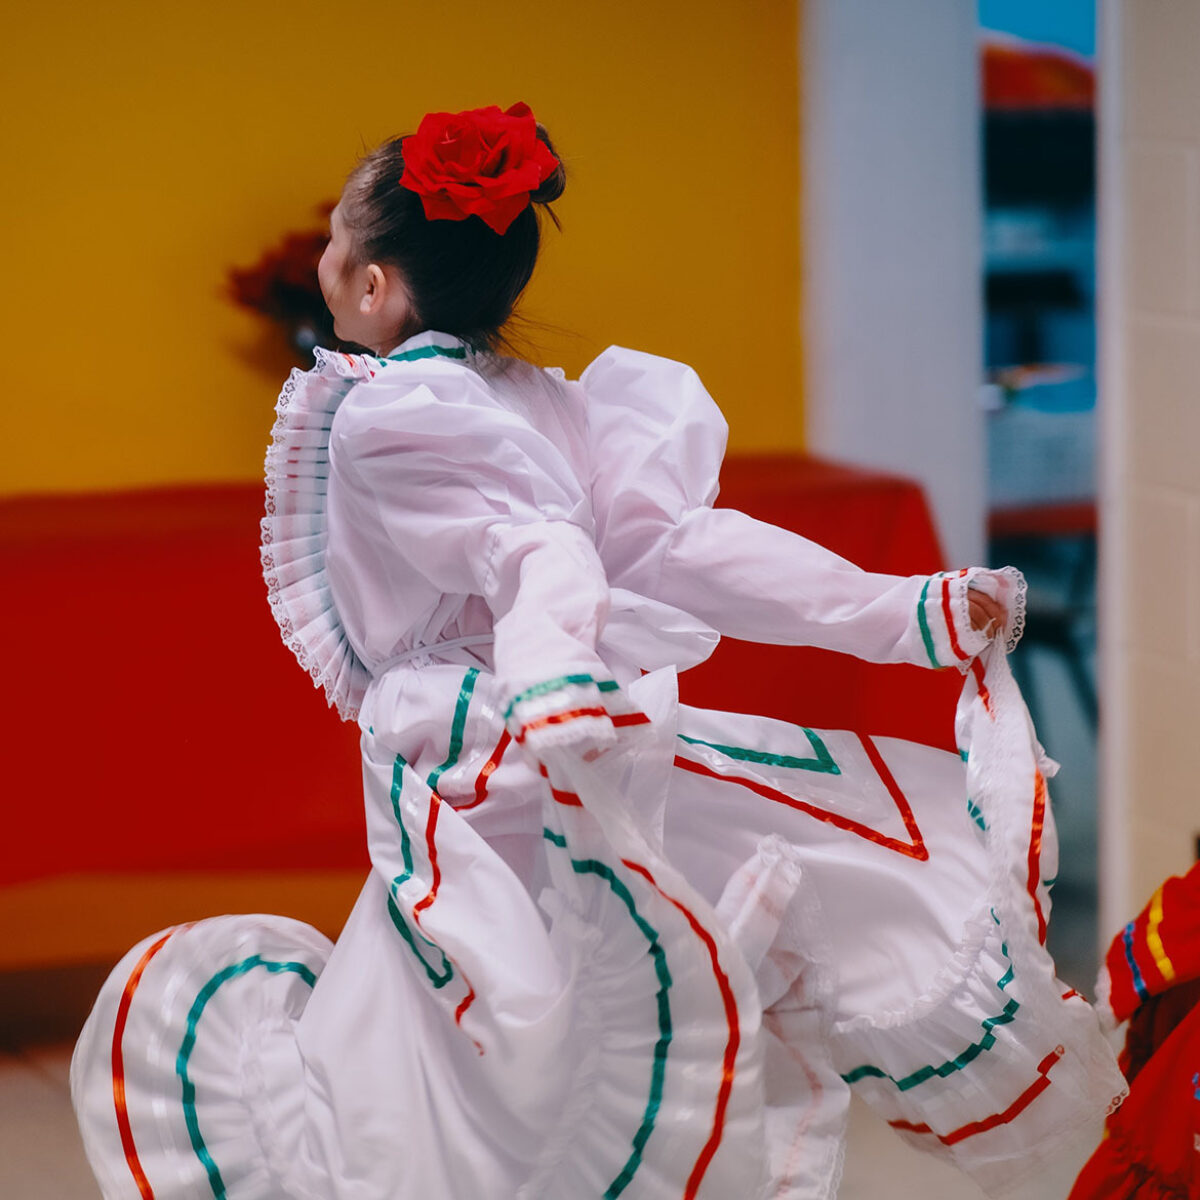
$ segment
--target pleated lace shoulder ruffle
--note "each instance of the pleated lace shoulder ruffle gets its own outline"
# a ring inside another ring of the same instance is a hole
[[[375,359],[316,349],[316,366],[309,372],[294,370],[286,381],[276,405],[277,416],[265,460],[266,513],[261,523],[261,558],[270,606],[285,643],[343,720],[355,720],[371,675],[351,645],[332,600],[325,564],[330,431],[334,414],[351,386],[376,374]]]

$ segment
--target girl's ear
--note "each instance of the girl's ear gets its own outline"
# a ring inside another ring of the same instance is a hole
[[[388,281],[384,271],[376,264],[372,263],[367,266],[365,284],[360,301],[360,312],[365,316],[377,314],[382,310],[386,297]]]
[[[402,277],[394,269],[386,269],[375,263],[367,265],[359,306],[361,315],[379,323],[381,328],[389,332],[406,327],[411,317],[413,305],[408,289]]]

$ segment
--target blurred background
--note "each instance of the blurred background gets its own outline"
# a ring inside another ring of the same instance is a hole
[[[365,873],[355,731],[340,725],[282,647],[264,600],[257,551],[262,459],[279,385],[320,325],[311,282],[327,211],[358,154],[434,110],[526,100],[553,134],[570,176],[515,335],[530,357],[577,371],[613,341],[693,363],[732,424],[722,501],[795,528],[873,569],[915,574],[969,562],[1016,563],[1032,582],[1027,634],[1014,662],[1048,752],[1064,764],[1054,788],[1063,846],[1051,933],[1065,979],[1090,994],[1099,950],[1164,877],[1195,858],[1200,581],[1200,406],[1200,90],[1191,67],[1200,44],[1200,7],[1089,0],[757,0],[740,6],[661,0],[573,8],[533,2],[398,9],[368,0],[156,6],[128,0],[99,8],[61,2],[10,13],[0,146],[11,170],[0,204],[10,236],[0,313],[15,330],[5,405],[12,451],[0,476],[0,577],[14,623],[3,722],[7,832],[0,853],[0,1192],[17,1197],[95,1195],[70,1132],[65,1051],[106,971],[138,937],[173,922],[225,911],[286,912],[336,935]],[[684,699],[948,745],[953,678],[731,644],[682,681]],[[976,1195],[904,1156],[860,1113],[843,1195],[869,1196],[882,1169],[894,1195]]]

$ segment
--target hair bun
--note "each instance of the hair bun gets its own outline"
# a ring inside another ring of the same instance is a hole
[[[549,204],[559,199],[565,189],[566,181],[566,174],[559,157],[544,126],[538,123],[536,127],[537,137],[558,160],[558,167],[539,186],[530,193],[531,201],[538,204]]]

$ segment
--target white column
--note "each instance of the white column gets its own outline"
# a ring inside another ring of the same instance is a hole
[[[1146,902],[1166,875],[1182,873],[1193,864],[1200,827],[1200,743],[1195,730],[1200,706],[1200,412],[1200,77],[1194,68],[1200,43],[1200,4],[1193,0],[1105,0],[1101,7],[1100,215],[1102,416],[1101,503],[1102,537],[1101,645],[1104,697],[1102,729],[1102,932],[1112,935]]]
[[[976,6],[953,0],[805,0],[802,33],[805,358],[808,445],[815,453],[913,476],[925,486],[950,564],[981,563],[984,543],[985,473],[983,422],[977,399],[982,370],[980,118]]]
[[[1128,617],[1124,580],[1128,532],[1125,362],[1126,302],[1124,240],[1121,38],[1122,13],[1120,4],[1100,0],[1097,34],[1098,99],[1098,283],[1097,294],[1099,417],[1098,495],[1100,524],[1100,567],[1098,585],[1100,692],[1104,698],[1099,749],[1099,935],[1102,946],[1131,917],[1141,901],[1134,898],[1131,883],[1129,802],[1131,785],[1129,766],[1130,727],[1129,674],[1127,665]]]

